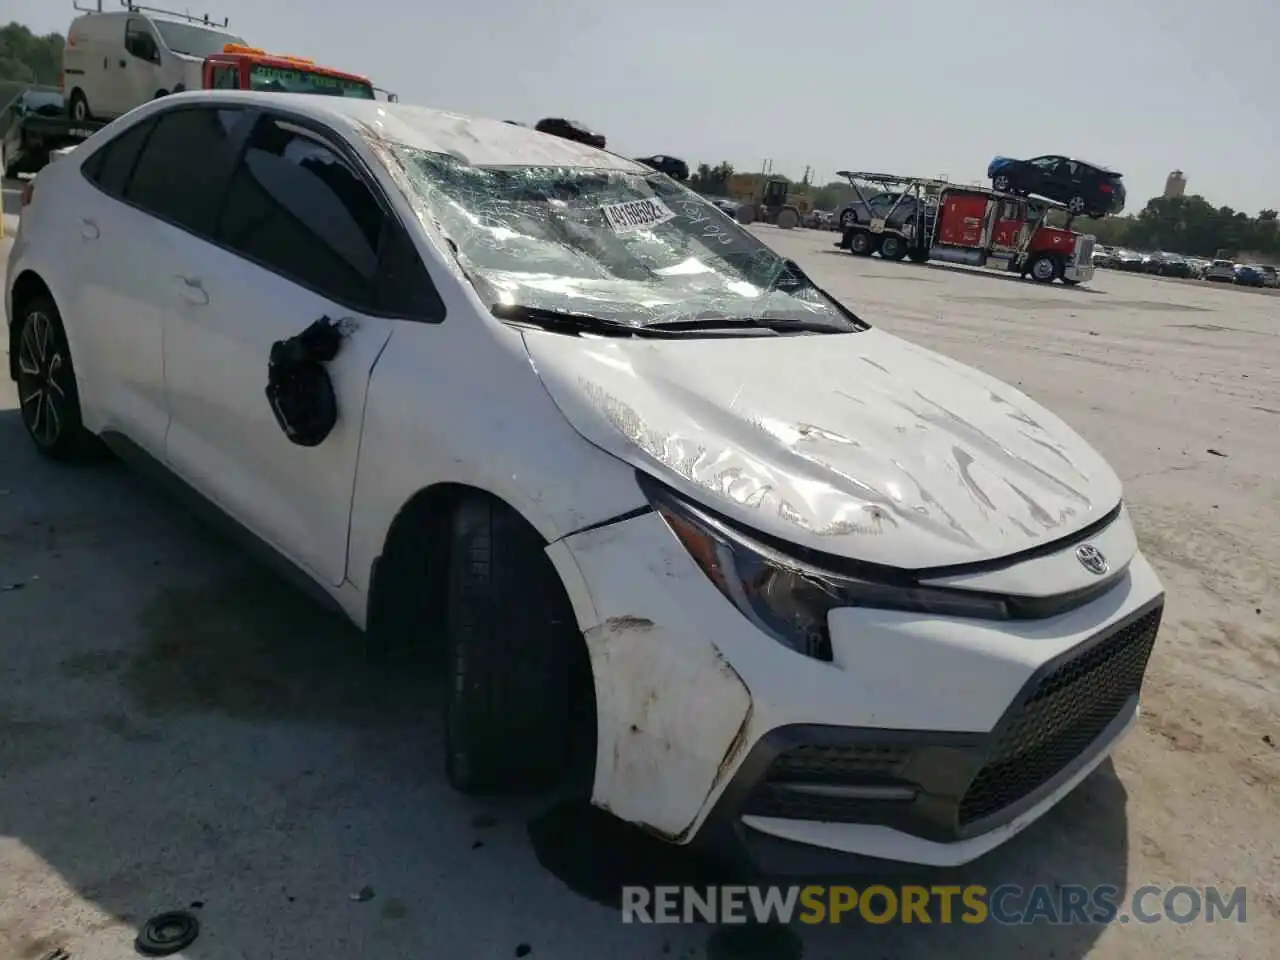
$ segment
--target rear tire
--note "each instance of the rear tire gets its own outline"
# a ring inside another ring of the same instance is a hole
[[[564,589],[538,535],[518,515],[499,501],[476,496],[459,503],[452,517],[447,596],[446,637],[449,688],[445,702],[446,774],[452,786],[466,794],[481,794],[548,787],[563,776],[573,753],[574,733],[587,733],[575,722],[575,709],[589,699],[594,719],[594,687],[579,688],[584,661],[588,682],[591,675],[586,649]]]
[[[999,192],[1009,192],[1010,188],[1010,180],[1007,174],[1000,174],[993,178],[993,189]]]
[[[852,232],[849,239],[849,249],[852,254],[856,256],[870,256],[874,251],[874,245],[870,234],[863,230]]]
[[[886,234],[881,242],[880,251],[881,257],[887,260],[900,261],[906,257],[908,248],[906,241],[902,238],[892,234]]]
[[[85,96],[82,91],[77,88],[72,91],[68,103],[68,111],[71,118],[76,121],[81,122],[92,120],[92,116]]]
[[[68,462],[95,459],[103,450],[99,440],[83,427],[76,376],[65,331],[56,306],[49,297],[39,296],[25,302],[20,308],[14,341],[17,345],[17,386],[21,419],[38,452],[52,460]]]

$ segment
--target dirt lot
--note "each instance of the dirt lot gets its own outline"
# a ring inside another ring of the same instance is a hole
[[[471,803],[451,794],[438,771],[435,689],[422,667],[367,665],[351,632],[197,526],[121,467],[58,470],[36,459],[22,433],[11,384],[0,382],[0,957],[39,960],[61,945],[73,960],[128,957],[141,919],[198,902],[204,932],[184,956],[195,958],[457,957],[730,957],[707,927],[635,927],[565,885],[565,870],[605,872],[620,856],[595,825],[540,819],[550,800]],[[1234,958],[1272,956],[1280,937],[1280,316],[1273,297],[1105,273],[1087,289],[1048,288],[968,271],[859,260],[832,250],[830,233],[759,231],[871,322],[1017,383],[1096,443],[1123,476],[1143,544],[1164,578],[1170,605],[1145,692],[1146,716],[1115,757],[1047,818],[961,876],[982,883],[1248,886],[1248,922],[1011,928],[846,927],[799,931],[807,958],[885,957]]]

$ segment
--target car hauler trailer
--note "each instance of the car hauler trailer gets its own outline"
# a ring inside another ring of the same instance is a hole
[[[1050,210],[1066,211],[1065,205],[1043,200],[1033,200],[979,186],[964,186],[941,180],[871,172],[839,171],[852,186],[859,199],[847,206],[843,233],[838,246],[865,257],[877,252],[885,259],[899,260],[908,258],[921,264],[930,260],[1011,271],[1044,283],[1060,279],[1069,286],[1091,280],[1095,271],[1092,262],[1094,237],[1073,232],[1069,227],[1056,227],[1046,223]]]

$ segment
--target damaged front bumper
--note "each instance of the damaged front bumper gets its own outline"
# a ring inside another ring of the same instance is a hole
[[[970,861],[1006,841],[1053,806],[1102,761],[1138,716],[1138,695],[1163,608],[1163,592],[1151,567],[1136,549],[1127,517],[1091,540],[1128,567],[1107,592],[1065,613],[1039,620],[990,622],[871,609],[839,609],[830,615],[832,659],[827,663],[801,655],[756,629],[718,592],[656,512],[559,540],[547,551],[563,575],[585,634],[594,670],[599,728],[593,802],[673,843],[687,843],[756,871],[773,874],[839,873],[871,864],[954,866]],[[1074,546],[1028,562],[1040,579],[1055,564],[1075,563]],[[995,575],[1018,583],[1020,567]]]

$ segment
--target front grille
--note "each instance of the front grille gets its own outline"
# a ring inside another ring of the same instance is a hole
[[[1066,662],[1043,678],[1015,715],[1000,728],[997,743],[960,802],[959,823],[962,827],[990,816],[1027,796],[1078,758],[1116,718],[1130,698],[1139,693],[1161,618],[1162,608],[1157,608]]]
[[[1090,235],[1084,235],[1077,238],[1076,261],[1077,265],[1087,266],[1092,264],[1092,257],[1096,241],[1094,237]]]

